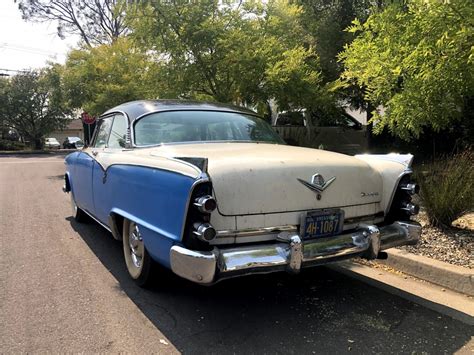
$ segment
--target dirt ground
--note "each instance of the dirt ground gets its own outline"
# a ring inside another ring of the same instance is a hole
[[[444,229],[430,226],[425,212],[422,211],[416,218],[423,226],[423,232],[419,243],[414,246],[406,246],[401,248],[413,253],[429,257],[452,264],[469,268],[474,268],[474,213],[466,214],[453,222],[452,227]]]

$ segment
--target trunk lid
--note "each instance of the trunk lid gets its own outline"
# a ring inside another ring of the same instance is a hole
[[[212,180],[219,213],[226,216],[278,213],[368,204],[380,202],[382,193],[382,179],[379,173],[373,169],[365,162],[353,157],[327,151],[281,145],[254,143],[204,143],[198,144],[169,145],[153,149],[152,155],[175,157],[201,157],[208,158],[208,173]],[[314,174],[320,174],[326,181],[335,178],[321,193],[305,186],[299,179],[311,184]]]

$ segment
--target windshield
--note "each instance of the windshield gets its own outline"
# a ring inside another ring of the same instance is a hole
[[[190,142],[209,141],[245,141],[284,144],[283,140],[276,133],[267,123],[257,117],[241,113],[210,111],[170,111],[166,112],[155,113],[145,116],[137,121],[134,127],[135,140],[135,144],[139,146],[155,145],[163,143]]]

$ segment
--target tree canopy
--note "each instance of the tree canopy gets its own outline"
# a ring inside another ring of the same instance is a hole
[[[80,108],[93,115],[98,115],[110,108],[121,103],[137,99],[156,98],[157,94],[151,87],[158,87],[160,82],[156,68],[156,64],[151,61],[146,53],[134,46],[128,38],[119,38],[112,44],[70,51],[62,73],[68,106],[72,108]]]
[[[250,106],[262,113],[269,113],[269,102],[276,102],[279,109],[306,108],[327,119],[339,109],[342,102],[358,102],[363,108],[384,107],[384,112],[372,111],[375,130],[380,133],[386,126],[394,135],[407,139],[419,136],[425,128],[442,129],[463,118],[472,117],[474,81],[473,74],[474,3],[470,0],[283,0],[227,2],[204,0],[196,2],[96,0],[86,2],[34,0],[16,0],[26,19],[37,21],[58,21],[62,34],[77,33],[83,38],[83,46],[71,52],[61,73],[69,107],[83,109],[95,115],[118,103],[139,98],[178,98],[213,100]]]
[[[161,66],[162,80],[168,84],[162,95],[189,98],[199,98],[253,105],[264,107],[270,99],[274,98],[283,109],[291,105],[306,106],[315,104],[322,96],[321,78],[318,58],[311,47],[305,46],[303,40],[307,33],[300,25],[301,7],[284,0],[272,0],[266,3],[255,2],[225,3],[214,0],[204,0],[192,4],[176,2],[142,2],[126,15],[134,40],[142,47],[154,55],[155,61]]]
[[[386,7],[383,11],[371,15],[365,23],[355,20],[349,30],[357,35],[354,41],[346,47],[340,58],[346,66],[341,78],[346,85],[354,84],[365,89],[365,99],[375,107],[381,104],[384,108],[384,112],[374,112],[375,131],[380,131],[387,126],[392,133],[406,139],[419,136],[425,126],[438,130],[448,127],[456,120],[468,115],[469,105],[474,93],[474,49],[472,45],[474,37],[474,5],[471,0],[411,0],[404,4],[395,3]]]
[[[312,46],[320,58],[320,64],[324,82],[330,82],[336,80],[339,76],[343,68],[342,63],[338,62],[338,55],[343,49],[345,44],[350,43],[354,37],[353,33],[344,30],[353,23],[351,22],[356,18],[364,22],[370,14],[372,10],[382,5],[383,1],[365,0],[299,0],[296,2],[301,4],[303,11],[301,18],[301,24],[312,36],[308,38],[314,42],[307,44]]]
[[[56,129],[61,128],[66,125],[71,112],[65,107],[61,80],[59,73],[58,67],[53,66],[40,72],[27,72],[18,74],[9,79],[2,80],[2,109],[0,113],[2,116],[4,124],[14,128],[26,139],[32,142],[37,149],[42,148],[43,144],[43,137]]]
[[[89,0],[85,1],[69,0],[14,0],[18,2],[18,6],[25,20],[36,22],[50,22],[57,23],[57,33],[62,38],[69,34],[79,35],[83,42],[88,46],[98,45],[113,42],[127,31],[124,22],[124,13],[127,5],[125,1],[117,0]]]

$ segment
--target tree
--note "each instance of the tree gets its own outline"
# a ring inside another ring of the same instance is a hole
[[[393,133],[405,139],[419,136],[425,127],[430,127],[436,131],[448,127],[455,121],[468,116],[470,103],[474,94],[474,51],[472,45],[474,34],[474,3],[469,0],[411,0],[402,5],[395,3],[388,6],[381,12],[371,15],[364,24],[355,21],[349,31],[359,35],[345,50],[340,57],[346,67],[341,77],[345,85],[355,85],[365,88],[365,98],[374,108],[382,104],[385,109],[384,115],[374,110],[375,132],[381,132],[385,126]]]
[[[351,25],[352,21],[357,18],[362,22],[366,20],[372,10],[382,5],[381,1],[367,0],[299,0],[298,3],[300,3],[304,11],[301,17],[301,25],[313,36],[309,37],[315,42],[308,45],[313,46],[319,57],[324,82],[329,82],[337,80],[343,68],[340,62],[338,62],[338,54],[344,49],[344,45],[351,42],[355,36],[353,34],[344,30]]]
[[[59,69],[57,66],[52,66],[40,72],[27,72],[15,75],[9,80],[4,93],[5,106],[1,113],[6,124],[14,128],[27,140],[33,143],[36,149],[41,149],[43,145],[43,137],[53,131],[66,125],[71,112],[65,107],[63,98],[62,85],[60,80]]]
[[[136,4],[134,11],[127,12],[127,18],[134,40],[150,54],[153,54],[156,62],[161,68],[161,79],[153,82],[167,83],[156,90],[161,96],[205,99],[253,105],[264,111],[268,102],[273,97],[282,109],[295,105],[305,107],[314,105],[324,97],[318,59],[311,48],[303,45],[306,34],[300,23],[301,7],[282,0],[269,1],[265,3],[255,2],[229,3],[215,0],[206,0],[191,3],[171,2],[147,2]]]
[[[75,50],[70,52],[62,72],[62,76],[64,81],[65,95],[69,107],[82,109],[93,115],[99,115],[109,108],[124,102],[137,99],[155,98],[158,96],[151,87],[156,88],[157,84],[151,82],[159,76],[156,64],[151,61],[146,53],[137,48],[126,38],[119,38],[113,44]]]
[[[6,121],[7,113],[6,115],[7,101],[7,94],[9,85],[9,81],[7,77],[1,76],[0,79],[0,139],[3,139],[5,135],[6,128]]]
[[[124,1],[116,0],[89,0],[85,1],[67,0],[17,0],[24,19],[28,21],[41,22],[57,22],[57,33],[62,38],[69,34],[79,35],[86,45],[90,46],[114,42],[117,38],[126,33],[127,29],[124,24],[124,12],[126,4]]]

